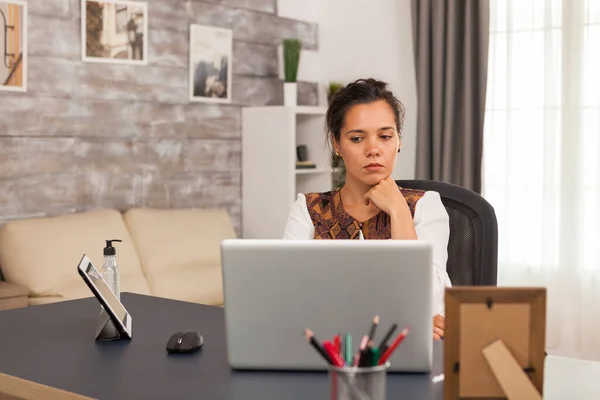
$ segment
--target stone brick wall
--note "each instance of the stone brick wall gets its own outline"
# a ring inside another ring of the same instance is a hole
[[[239,234],[241,219],[241,107],[248,105],[274,105],[283,103],[282,83],[278,78],[277,47],[285,37],[299,37],[306,49],[317,49],[317,25],[278,17],[276,13],[277,0],[148,0],[149,24],[148,66],[85,63],[81,62],[81,0],[29,0],[29,60],[27,93],[0,92],[0,223],[14,219],[54,215],[105,207],[123,210],[137,206],[167,208],[194,207],[222,207],[228,210]],[[188,102],[188,31],[190,22],[232,29],[234,38],[233,71],[233,103],[228,105],[211,105]],[[317,105],[317,84],[302,81],[299,85],[299,104]]]

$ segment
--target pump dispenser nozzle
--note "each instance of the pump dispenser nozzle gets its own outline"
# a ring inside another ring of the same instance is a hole
[[[112,244],[114,242],[121,242],[121,240],[115,240],[106,240],[106,246],[103,250],[104,258],[104,262],[102,266],[102,277],[116,297],[120,300],[120,290],[119,275],[116,258],[116,251]]]
[[[106,246],[103,250],[103,254],[106,256],[107,255],[116,255],[116,251],[114,247],[112,246],[112,242],[122,242],[122,240],[106,240]]]

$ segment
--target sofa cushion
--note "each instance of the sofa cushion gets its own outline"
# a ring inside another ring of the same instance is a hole
[[[81,285],[79,280],[77,281],[69,281],[68,283],[57,288],[57,292],[62,294],[60,295],[54,295],[39,297],[28,297],[28,305],[32,306],[51,303],[60,301],[78,299],[93,296],[89,288],[85,285]],[[121,277],[121,287],[135,288],[138,284],[139,277],[134,274],[127,274]],[[150,294],[149,291],[124,290],[130,292],[146,294]]]
[[[103,248],[107,239],[121,239],[123,243],[114,243],[117,253],[117,259],[121,280],[121,291],[146,294],[150,293],[135,247],[119,212],[115,210],[96,210],[87,212],[51,217],[11,221],[0,228],[0,266],[7,281],[20,284],[29,288],[31,297],[58,296],[61,300],[93,296],[78,273],[77,266],[83,254],[87,254],[98,269],[103,265]]]
[[[185,209],[175,210],[134,208],[126,212],[124,218],[136,247],[153,295],[174,299],[213,305],[223,305],[220,244],[223,240],[237,237],[226,210],[214,209]]]

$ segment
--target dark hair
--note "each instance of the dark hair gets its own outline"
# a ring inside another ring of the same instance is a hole
[[[340,139],[340,134],[347,112],[354,106],[360,104],[366,104],[382,100],[386,101],[393,110],[395,118],[397,132],[401,136],[403,126],[405,111],[403,104],[397,99],[391,91],[387,89],[387,83],[373,78],[357,80],[340,89],[332,96],[330,104],[326,114],[326,129],[328,142],[331,142],[332,136],[338,143]]]

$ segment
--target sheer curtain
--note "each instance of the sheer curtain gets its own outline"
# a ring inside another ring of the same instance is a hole
[[[600,360],[600,204],[600,0],[492,0],[490,14],[490,45],[484,140],[484,171],[483,194],[496,209],[499,226],[499,285],[517,286],[540,285],[548,287],[547,320],[547,345],[548,353]]]

